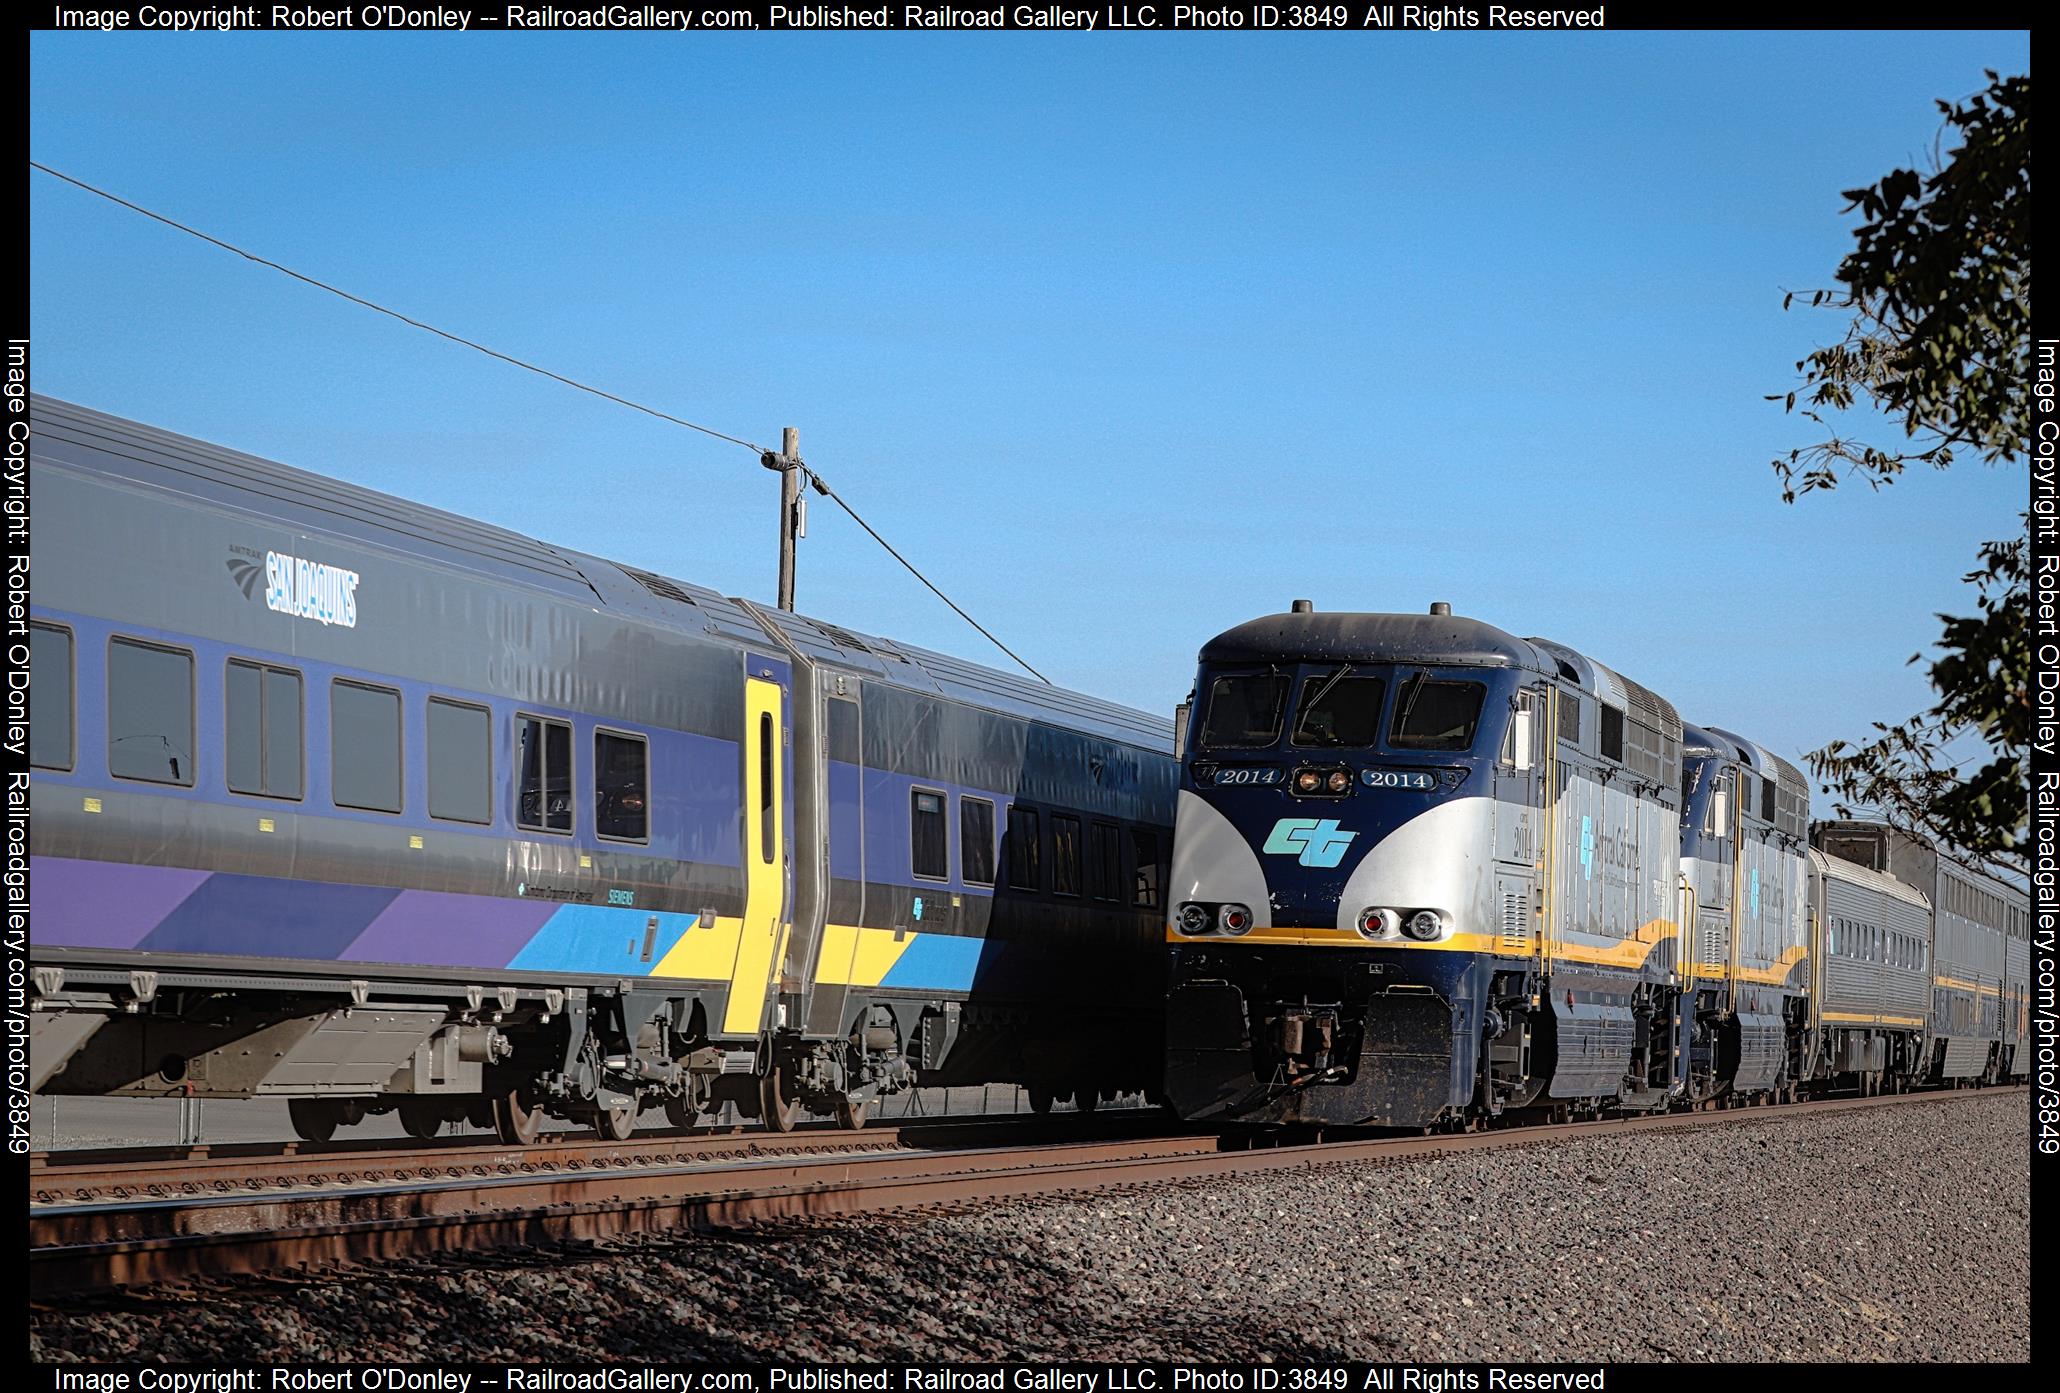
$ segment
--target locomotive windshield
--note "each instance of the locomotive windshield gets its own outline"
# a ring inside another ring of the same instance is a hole
[[[1377,741],[1385,684],[1379,677],[1349,675],[1349,668],[1341,668],[1335,673],[1304,678],[1292,743],[1301,747],[1361,748],[1373,745]]]
[[[1283,710],[1288,689],[1288,677],[1282,673],[1221,676],[1213,681],[1202,731],[1202,744],[1213,747],[1261,747],[1273,744],[1280,734]]]
[[[1407,680],[1401,689],[1396,716],[1388,739],[1394,749],[1437,751],[1465,751],[1472,746],[1486,690],[1481,682],[1434,679],[1420,673]]]

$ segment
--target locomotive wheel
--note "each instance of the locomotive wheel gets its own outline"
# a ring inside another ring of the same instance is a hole
[[[769,1130],[780,1133],[792,1132],[800,1119],[801,1107],[799,1098],[789,1093],[784,1070],[776,1066],[763,1078],[761,1086],[761,1116]]]
[[[501,1142],[508,1145],[528,1146],[534,1143],[540,1134],[544,1118],[544,1108],[534,1102],[525,1089],[511,1087],[493,1095],[491,1102],[493,1127]]]
[[[595,1131],[600,1140],[619,1143],[628,1141],[635,1131],[638,1108],[633,1103],[618,1107],[597,1109],[594,1118]]]
[[[874,1100],[870,1098],[862,1102],[853,1102],[847,1094],[838,1094],[834,1104],[835,1117],[840,1127],[853,1131],[862,1130],[867,1124]]]
[[[326,1142],[332,1139],[342,1120],[342,1108],[330,1100],[317,1098],[293,1098],[288,1101],[289,1118],[297,1137],[310,1142]]]
[[[441,1132],[444,1121],[442,1110],[436,1100],[424,1098],[409,1098],[400,1102],[397,1110],[403,1130],[410,1137],[427,1140],[435,1137]]]
[[[1024,1086],[1031,1113],[1041,1116],[1048,1115],[1052,1110],[1054,1103],[1054,1095],[1050,1085],[1039,1083],[1031,1083]]]

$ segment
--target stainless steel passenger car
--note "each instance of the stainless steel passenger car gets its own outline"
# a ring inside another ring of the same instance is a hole
[[[1149,1086],[1156,1074],[1160,926],[1175,773],[1164,719],[743,600],[39,396],[31,411],[36,538],[31,689],[34,1085],[43,1092],[285,1097],[307,1137],[389,1108],[418,1135],[465,1116],[527,1141],[550,1112],[621,1137],[648,1106],[686,1123],[728,1100],[782,1128],[807,1109],[860,1124],[875,1097],[915,1083],[1024,1082],[1038,1101]]]

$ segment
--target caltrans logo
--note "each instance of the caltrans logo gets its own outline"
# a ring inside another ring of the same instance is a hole
[[[1318,868],[1333,868],[1339,865],[1348,846],[1357,836],[1357,832],[1341,831],[1336,819],[1282,818],[1275,824],[1263,847],[1264,853],[1278,855],[1297,855],[1300,865]]]

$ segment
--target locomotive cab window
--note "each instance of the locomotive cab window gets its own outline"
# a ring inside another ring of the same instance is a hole
[[[1279,673],[1218,677],[1212,682],[1200,740],[1206,748],[1248,748],[1272,745],[1279,737],[1289,678]]]
[[[573,830],[571,750],[571,726],[568,722],[533,716],[517,715],[517,760],[519,773],[517,824],[524,829],[568,834]]]
[[[1079,817],[1056,813],[1052,819],[1052,888],[1054,894],[1078,897],[1081,892],[1081,823]]]
[[[52,624],[31,624],[30,755],[33,767],[70,771],[74,764],[74,643],[72,631]]]
[[[946,880],[949,873],[947,833],[946,796],[940,792],[918,788],[911,791],[911,838],[912,872],[918,879]]]
[[[231,660],[227,665],[225,691],[226,774],[229,790],[242,794],[297,800],[303,795],[303,724],[302,677],[297,671],[243,660]]]
[[[1418,674],[1404,683],[1398,695],[1398,707],[1388,742],[1396,749],[1463,752],[1472,746],[1486,689],[1481,682],[1437,679]]]
[[[402,811],[401,722],[402,695],[396,690],[338,679],[332,681],[330,711],[332,758],[332,801],[339,807],[391,813]]]
[[[1033,810],[1012,804],[1007,813],[1007,829],[1004,842],[1009,887],[1014,890],[1036,892],[1041,888],[1041,876],[1038,814]]]
[[[1349,675],[1348,668],[1326,675],[1304,678],[1291,742],[1296,746],[1323,748],[1365,748],[1377,741],[1385,684],[1379,677]]]
[[[960,803],[960,841],[961,877],[967,885],[992,886],[995,879],[995,815],[992,800],[962,796]]]
[[[191,652],[130,639],[113,638],[109,645],[107,685],[109,771],[115,777],[182,786],[194,784],[194,661]]]
[[[643,843],[649,841],[649,745],[643,736],[608,730],[595,731],[594,768],[595,832],[602,839]]]
[[[427,704],[426,730],[429,815],[434,818],[484,825],[492,823],[491,714],[487,708],[433,696]]]

